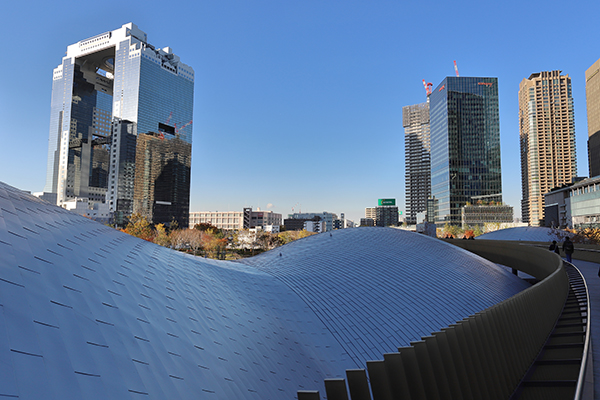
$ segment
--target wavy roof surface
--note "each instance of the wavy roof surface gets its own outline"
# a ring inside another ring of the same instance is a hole
[[[269,399],[294,398],[298,389],[319,389],[324,394],[323,379],[344,376],[345,369],[363,367],[367,359],[379,359],[385,353],[509,297],[528,286],[523,281],[462,250],[427,237],[396,230],[380,228],[349,229],[309,237],[240,263],[209,260],[179,253],[130,236],[45,202],[0,182],[0,385],[0,396],[24,399],[121,399],[152,398],[163,399],[230,398]]]
[[[545,227],[512,227],[514,228],[509,228],[486,233],[478,237],[478,239],[493,240],[520,241],[543,242],[551,242],[554,240],[561,243],[567,236],[571,238],[574,236],[572,233],[557,229]]]

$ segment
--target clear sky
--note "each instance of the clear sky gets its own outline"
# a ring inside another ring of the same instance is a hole
[[[404,210],[404,134],[401,107],[426,101],[422,78],[436,85],[445,77],[454,75],[453,61],[457,60],[460,76],[486,76],[499,78],[501,148],[504,199],[520,217],[521,190],[517,94],[520,81],[535,72],[558,69],[571,76],[575,109],[578,175],[588,175],[584,71],[600,57],[600,35],[597,25],[600,0],[570,2],[544,1],[328,1],[324,0],[234,1],[96,1],[10,1],[4,5],[0,35],[3,49],[0,115],[3,125],[0,134],[0,181],[33,192],[43,190],[46,173],[52,70],[59,65],[68,45],[132,22],[148,34],[148,42],[158,47],[170,46],[195,72],[191,211],[229,211],[252,205],[287,215],[290,211],[343,213],[358,222],[367,207],[375,206],[378,198],[394,198]]]

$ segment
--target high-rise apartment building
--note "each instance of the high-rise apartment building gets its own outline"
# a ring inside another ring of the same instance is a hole
[[[519,92],[519,112],[522,188],[522,221],[536,227],[544,220],[544,195],[552,189],[571,182],[576,175],[575,131],[573,102],[571,90],[571,78],[567,75],[562,75],[560,70],[535,73],[521,82]]]
[[[427,201],[431,193],[430,166],[430,131],[429,98],[427,102],[403,107],[402,111],[403,117],[403,126],[405,130],[405,196],[406,200],[405,204],[406,220],[407,224],[413,225],[417,223],[417,213],[426,211]]]
[[[475,198],[496,202],[502,202],[498,84],[497,78],[487,77],[447,77],[435,88],[430,96],[431,176],[431,193],[434,200],[434,223],[439,224],[448,223],[461,224],[461,208]]]
[[[194,75],[193,69],[180,61],[170,48],[158,49],[147,42],[147,35],[134,24],[129,23],[116,30],[104,33],[69,46],[61,64],[54,70],[53,79],[47,175],[44,192],[56,193],[58,205],[75,198],[86,198],[98,202],[107,202],[117,218],[130,216],[132,212],[143,212],[152,223],[177,221],[180,226],[187,226],[192,130]],[[136,182],[160,178],[164,182],[172,179],[175,192],[167,201],[161,193],[150,190],[164,190],[164,185],[147,181],[143,189],[137,189]],[[135,149],[140,135],[148,135],[162,142],[142,155]],[[169,149],[177,147],[175,158],[165,155],[160,148]],[[161,166],[168,169],[150,172],[148,165]],[[172,168],[173,160],[177,158],[178,168]],[[175,146],[175,141],[186,144]],[[136,209],[136,204],[145,206]]]
[[[600,176],[600,58],[585,72],[586,84],[586,98],[587,112],[588,134],[588,149],[589,177]]]

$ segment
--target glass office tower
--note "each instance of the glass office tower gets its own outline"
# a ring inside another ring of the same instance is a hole
[[[430,97],[431,173],[431,194],[435,200],[434,209],[435,217],[434,221],[438,224],[461,224],[461,207],[469,203],[479,203],[502,202],[499,120],[498,85],[497,78],[481,77],[447,77],[433,92]]]
[[[154,198],[154,194],[134,191],[137,157],[135,148],[138,134],[157,134],[161,141],[180,140],[190,146],[175,146],[188,152],[176,157],[186,160],[185,168],[176,168],[177,174],[188,174],[184,177],[172,177],[179,182],[188,181],[187,189],[175,196],[182,204],[161,204],[163,218],[156,219],[151,211],[144,214],[152,223],[176,221],[182,226],[187,226],[187,210],[183,219],[180,206],[189,204],[189,171],[191,155],[194,79],[193,69],[180,61],[170,48],[157,49],[147,42],[147,35],[130,22],[118,29],[70,45],[61,65],[54,69],[47,174],[45,192],[57,193],[57,204],[78,198],[86,198],[93,202],[106,202],[117,218],[127,217],[133,212],[143,212],[135,209],[135,197]],[[153,152],[152,157],[163,157],[160,153]],[[146,154],[142,162],[152,162]],[[173,213],[167,211],[171,205]]]

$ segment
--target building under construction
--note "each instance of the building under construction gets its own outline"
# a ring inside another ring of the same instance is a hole
[[[146,133],[137,135],[135,163],[136,167],[133,197],[133,212],[141,214],[154,224],[163,223],[170,226],[175,221],[179,227],[188,227],[189,217],[190,178],[191,160],[191,145],[178,137],[160,133]]]

